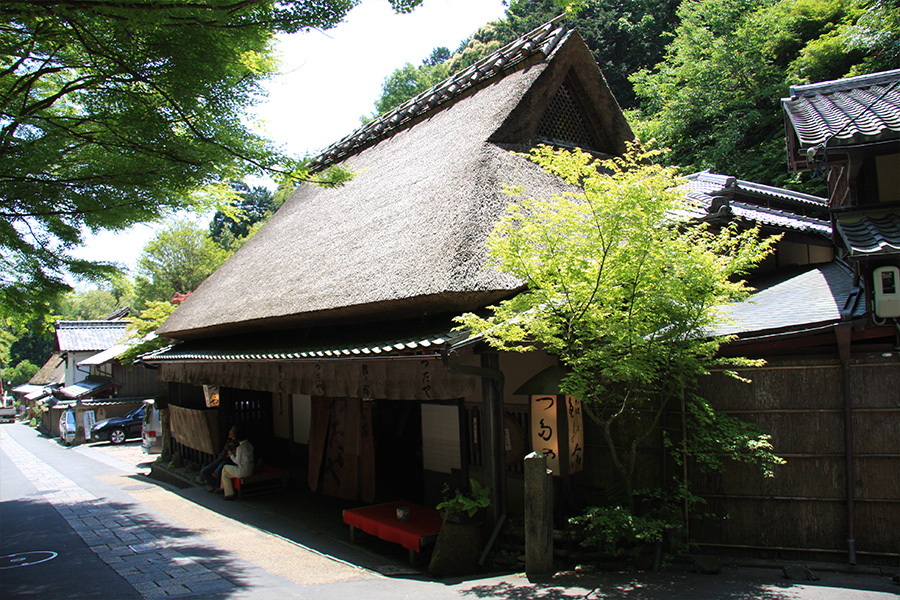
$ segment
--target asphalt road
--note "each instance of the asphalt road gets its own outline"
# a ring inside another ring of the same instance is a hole
[[[0,425],[0,595],[4,600],[23,598],[208,598],[221,600],[311,598],[319,600],[457,599],[478,600],[897,600],[900,590],[887,574],[852,574],[816,569],[817,581],[784,580],[779,569],[726,567],[719,575],[700,575],[676,568],[657,573],[561,573],[551,578],[531,581],[522,574],[502,574],[492,577],[434,580],[371,548],[350,545],[337,529],[313,514],[306,524],[260,512],[251,502],[223,502],[202,488],[174,489],[145,478],[150,458],[142,454],[136,441],[116,448],[104,442],[69,449],[21,424]]]
[[[2,501],[0,516],[0,582],[3,598],[45,599],[74,597],[72,593],[79,589],[78,597],[88,599],[116,598],[125,600],[142,597],[139,593],[87,546],[60,514],[27,479],[21,477],[4,452],[0,454],[0,486]],[[83,585],[87,577],[91,583],[89,587]]]

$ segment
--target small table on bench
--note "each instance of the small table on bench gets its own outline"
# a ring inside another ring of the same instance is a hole
[[[288,475],[288,471],[284,469],[263,464],[251,475],[245,477],[232,479],[237,498],[241,498],[243,493],[251,493],[265,491],[269,491],[273,489],[283,489],[287,487]],[[245,492],[244,488],[249,488]]]
[[[380,539],[399,544],[409,551],[410,564],[415,566],[418,553],[425,547],[435,543],[443,521],[439,512],[435,509],[407,502],[397,501],[389,503],[343,510],[343,522],[349,526],[351,543],[355,541],[355,530],[359,529]],[[401,521],[397,520],[397,510],[400,506],[409,508],[409,521]]]

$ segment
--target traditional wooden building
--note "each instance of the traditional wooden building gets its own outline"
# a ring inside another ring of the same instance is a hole
[[[436,504],[443,482],[464,487],[470,474],[487,479],[495,495],[494,509],[506,511],[507,470],[515,478],[528,447],[528,400],[509,394],[535,373],[554,362],[547,356],[500,357],[453,332],[453,316],[485,307],[517,292],[523,283],[486,267],[485,238],[509,201],[502,184],[526,185],[531,193],[550,196],[567,188],[563,182],[516,153],[542,143],[587,149],[601,155],[622,154],[632,133],[580,35],[556,21],[542,26],[377,119],[324,151],[313,165],[320,170],[338,164],[356,173],[352,181],[336,190],[302,185],[258,234],[197,289],[157,332],[183,342],[145,361],[159,367],[159,377],[174,384],[170,397],[174,439],[193,449],[214,452],[220,436],[235,419],[248,424],[266,461],[292,456],[307,469],[311,489],[343,498],[409,500]],[[199,433],[210,390],[218,400],[220,430],[208,436]]]
[[[766,359],[766,367],[740,371],[754,383],[747,385],[716,373],[702,383],[702,392],[722,410],[755,422],[772,435],[775,449],[788,462],[769,480],[750,469],[737,467],[725,473],[704,477],[700,490],[714,512],[730,516],[717,527],[697,527],[695,539],[709,548],[742,548],[749,552],[831,559],[896,561],[900,519],[900,279],[900,70],[792,87],[789,98],[783,98],[789,166],[792,171],[808,170],[827,180],[829,196],[818,209],[818,218],[830,231],[828,249],[815,248],[816,263],[795,273],[782,267],[754,282],[759,291],[745,303],[729,308],[737,323],[718,332],[738,335],[723,352]]]

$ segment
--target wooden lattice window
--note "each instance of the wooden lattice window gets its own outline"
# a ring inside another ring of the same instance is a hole
[[[550,103],[538,126],[536,134],[538,138],[559,145],[587,148],[591,148],[595,146],[591,133],[585,121],[582,113],[568,83],[564,82],[557,91]]]

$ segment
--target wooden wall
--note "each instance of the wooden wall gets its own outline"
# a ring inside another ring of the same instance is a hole
[[[777,454],[787,461],[772,478],[764,478],[754,466],[731,466],[723,473],[694,475],[699,494],[707,499],[709,511],[728,516],[722,521],[692,523],[693,539],[700,543],[787,552],[810,549],[836,555],[848,555],[849,526],[843,371],[838,361],[820,358],[812,360],[770,360],[766,367],[740,372],[753,381],[750,385],[716,373],[703,380],[701,392],[718,409],[757,425],[770,434]],[[900,365],[895,357],[872,356],[855,358],[849,370],[851,396],[853,521],[855,548],[860,557],[900,553]]]

